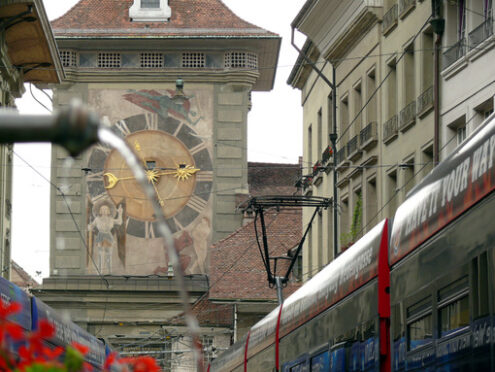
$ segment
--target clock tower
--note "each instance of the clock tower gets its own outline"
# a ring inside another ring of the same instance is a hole
[[[208,274],[208,245],[235,231],[241,224],[241,216],[235,213],[236,195],[247,191],[247,120],[251,91],[266,91],[272,89],[280,40],[278,36],[244,21],[231,12],[220,0],[104,0],[98,1],[82,0],[63,16],[51,22],[66,75],[66,81],[54,91],[54,107],[67,105],[73,97],[80,99],[109,120],[114,130],[140,155],[149,175],[154,172],[156,179],[152,182],[174,235],[186,274]],[[168,273],[167,257],[162,251],[160,238],[156,236],[149,204],[138,185],[131,178],[130,171],[114,150],[103,146],[96,146],[68,165],[63,149],[54,147],[52,181],[61,187],[52,194],[51,276],[65,276],[103,273],[115,275],[160,275]]]
[[[272,90],[281,37],[240,19],[220,0],[81,0],[64,15],[51,23],[66,76],[62,85],[54,87],[54,108],[65,106],[74,98],[80,99],[108,120],[113,131],[123,138],[140,158],[170,226],[184,272],[188,275],[191,293],[201,296],[207,289],[206,277],[210,266],[208,246],[241,227],[242,215],[235,212],[237,195],[247,193],[247,121],[251,92]],[[140,323],[135,311],[119,311],[142,294],[144,301],[170,302],[162,294],[164,284],[171,293],[176,289],[162,238],[158,236],[151,207],[126,164],[116,151],[98,144],[76,159],[69,159],[63,149],[54,146],[52,154],[52,182],[58,186],[51,194],[51,220],[50,277],[44,280],[41,296],[52,304],[69,309],[74,320],[110,335],[114,324]],[[142,321],[161,324],[181,311],[178,305],[161,312],[154,306]],[[67,303],[62,306],[56,290],[63,285],[65,291]],[[92,297],[84,307],[73,305],[86,299]],[[117,288],[120,293],[130,293],[124,298],[116,295]],[[109,289],[102,278],[113,281]],[[95,282],[98,290],[91,292]],[[127,333],[136,332],[131,326]],[[154,296],[161,292],[159,301]]]

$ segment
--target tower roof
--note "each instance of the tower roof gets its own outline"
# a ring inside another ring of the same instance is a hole
[[[134,0],[81,0],[65,14],[52,22],[53,31],[56,37],[68,37],[117,38],[121,37],[126,38],[154,37],[163,38],[185,37],[194,38],[215,37],[278,38],[278,35],[243,20],[236,15],[220,0],[169,0],[169,5],[172,10],[171,18],[167,21],[153,22],[144,21],[134,22],[129,18],[129,10]]]

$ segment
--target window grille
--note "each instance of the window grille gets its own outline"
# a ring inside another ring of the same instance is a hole
[[[204,53],[198,53],[192,52],[194,53],[183,53],[182,56],[182,67],[185,68],[204,68],[206,65],[206,58]]]
[[[160,0],[141,0],[141,8],[160,8]]]
[[[121,66],[121,54],[119,53],[98,53],[98,67],[101,68],[120,68]]]
[[[257,55],[253,53],[243,52],[230,52],[225,54],[225,59],[224,63],[226,68],[230,68],[234,69],[238,68],[253,69],[258,69],[258,59]]]
[[[69,50],[60,50],[59,53],[60,59],[63,67],[73,67],[77,66],[77,53],[73,51]]]
[[[143,68],[163,68],[164,66],[164,57],[163,53],[141,53],[140,56],[140,67]]]

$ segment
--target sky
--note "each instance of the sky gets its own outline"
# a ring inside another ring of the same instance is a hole
[[[286,81],[297,58],[297,53],[291,45],[291,29],[290,24],[307,0],[222,0],[240,18],[278,34],[283,38],[278,64],[274,89],[269,92],[252,92],[252,108],[248,118],[248,161],[287,163],[298,163],[298,157],[302,155],[302,110],[300,102],[300,91],[289,86]],[[50,223],[49,219],[50,191],[50,144],[15,144],[14,149],[14,170],[12,232],[12,258],[39,282],[49,275],[49,239]],[[33,86],[32,93],[41,104],[32,98],[29,85],[26,85],[26,91],[22,97],[16,100],[16,104],[21,114],[50,114],[42,104],[51,110],[51,103],[45,94]],[[75,4],[78,0],[43,0],[49,20],[53,20],[62,15]],[[301,47],[305,38],[298,33],[295,41]]]

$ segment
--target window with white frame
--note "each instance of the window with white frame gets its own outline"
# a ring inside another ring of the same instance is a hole
[[[141,0],[141,8],[152,8],[150,9],[156,8],[160,8],[160,0]]]
[[[168,0],[134,0],[132,5],[129,9],[129,18],[134,22],[164,22],[168,21],[171,17],[171,9],[168,4]]]

